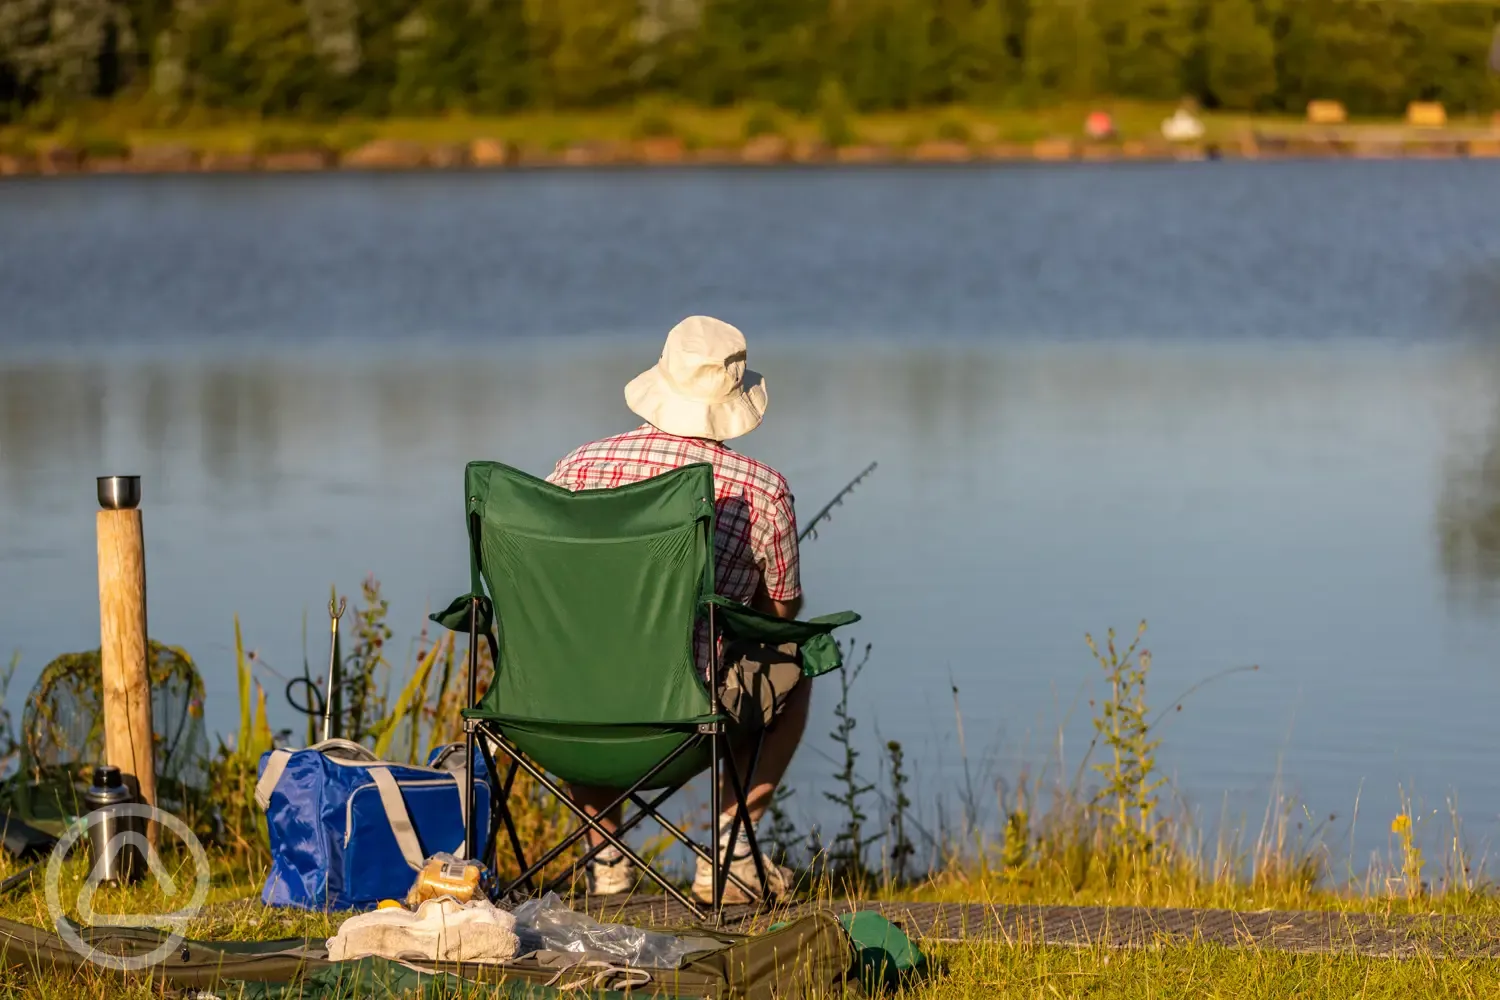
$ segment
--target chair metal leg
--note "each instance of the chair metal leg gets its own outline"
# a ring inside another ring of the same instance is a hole
[[[713,853],[703,847],[679,827],[659,814],[658,807],[682,788],[679,786],[662,792],[649,804],[634,794],[631,801],[640,810],[625,818],[616,829],[616,837],[622,837],[649,818],[654,820],[663,830],[692,852],[696,857],[711,862]],[[544,894],[549,891],[555,891],[571,880],[577,872],[609,845],[605,842],[590,847],[571,868],[536,890],[533,894]],[[725,873],[727,879],[749,895],[756,896],[758,890],[726,868]]]
[[[597,833],[654,881],[669,895],[701,920],[704,915],[696,905],[634,852],[614,833],[604,828],[598,820],[575,802],[542,771],[526,759],[501,736],[497,740],[525,771],[540,783],[585,824],[572,833],[502,890],[506,892],[537,874],[554,859],[574,844],[590,830]],[[679,756],[695,745],[689,740],[668,755],[606,808],[606,812],[625,802]]]
[[[567,870],[556,876],[536,890],[537,895],[558,891],[565,885],[570,884],[603,851],[613,845],[606,841],[588,846],[584,852]],[[615,829],[615,836],[621,838],[641,823],[646,817],[638,813],[623,820]]]
[[[638,811],[624,818],[612,838],[600,831],[607,839],[602,843],[591,847],[580,860],[565,873],[538,887],[533,877],[575,843],[590,827],[590,821],[533,863],[527,863],[508,808],[504,810],[493,834],[498,836],[498,826],[502,824],[506,827],[522,873],[504,886],[500,894],[509,894],[524,884],[527,895],[535,896],[555,890],[574,876],[578,870],[613,841],[617,841],[649,817],[671,836],[690,850],[695,856],[712,864],[717,854],[717,843],[706,849],[685,832],[660,814],[659,807],[681,789],[681,785],[661,791],[649,802],[634,788],[622,794]],[[502,737],[487,730],[481,723],[478,734],[491,737],[512,760],[505,782],[500,787],[497,800],[503,806],[521,765],[518,751]],[[759,890],[731,872],[726,864],[719,871],[725,886],[730,881],[751,896],[764,892],[764,882]],[[544,787],[577,815],[580,810],[567,794],[545,778],[541,778]],[[481,737],[479,744],[493,775],[499,770],[485,740]],[[649,870],[649,865],[630,854],[633,862]],[[654,776],[654,771],[641,780],[642,784]],[[738,818],[743,816],[748,823],[748,814],[740,812]],[[684,745],[684,752],[694,744]]]
[[[562,854],[590,829],[595,829],[612,844],[620,838],[618,832],[613,835],[604,830],[600,823],[569,796],[548,779],[538,768],[526,761],[519,761],[529,773],[538,778],[550,792],[559,798],[568,809],[578,815],[585,825],[571,833],[528,867],[526,874],[536,874]],[[607,812],[626,801],[653,776],[649,774],[624,792],[603,811]],[[630,828],[636,825],[642,817],[631,817]],[[626,828],[622,823],[621,830]]]
[[[722,762],[720,741],[724,728],[721,694],[721,664],[719,652],[719,641],[715,626],[715,607],[711,602],[708,606],[707,623],[710,667],[709,686],[715,721],[710,735],[711,751],[710,779],[711,821],[710,841],[712,889],[711,897],[716,925],[722,922],[723,888],[721,875],[721,859],[720,820],[721,816],[720,787]],[[727,872],[728,860],[723,859],[722,867]]]
[[[650,816],[654,816],[654,809],[682,788],[682,785],[662,790],[651,803],[646,803],[640,798],[638,793],[631,793],[630,801],[641,808],[636,813],[624,816],[614,831],[614,836],[621,839]],[[570,881],[605,849],[611,846],[607,840],[600,843],[588,846],[584,853],[568,870],[542,886],[539,892],[543,894],[549,891],[554,891]]]
[[[715,725],[714,733],[710,736],[712,765],[710,770],[711,782],[711,822],[710,841],[712,888],[711,900],[716,924],[722,922],[723,892],[721,868],[727,873],[727,860],[721,865],[720,853],[722,845],[719,835],[720,813],[721,809],[720,796],[721,769],[719,724]]]
[[[512,760],[504,783],[501,789],[503,808],[503,822],[513,852],[519,865],[524,868],[526,864],[524,856],[524,850],[520,842],[519,834],[515,827],[514,820],[508,806],[509,798],[513,790],[515,778],[519,772],[519,765]]]
[[[733,746],[726,731],[725,735],[726,753],[726,771],[730,779],[731,789],[735,796],[735,814],[731,824],[725,854],[724,870],[743,890],[752,895],[757,893],[728,871],[732,860],[731,853],[736,845],[741,822],[745,827],[760,885],[758,892],[763,897],[768,894],[769,884],[748,808],[747,800],[741,786],[737,769],[733,762]],[[753,774],[763,746],[764,730],[758,734],[755,750],[749,763],[749,776],[745,778],[746,785]]]
[[[467,695],[466,706],[474,709],[477,693],[479,600],[477,596],[470,600],[470,616]],[[468,781],[465,791],[465,816],[467,820],[464,845],[466,854],[473,860],[483,853],[477,842],[477,819],[474,814],[476,805],[473,781]],[[465,769],[472,769],[475,744],[475,725],[473,719],[465,719]]]
[[[491,779],[493,804],[489,838],[486,848],[486,855],[493,858],[496,852],[494,846],[498,836],[499,826],[503,824],[519,869],[523,871],[528,867],[521,841],[508,806],[508,802],[520,765],[513,757],[503,785],[496,788],[494,777],[498,772],[494,756],[482,738],[480,742],[481,752],[484,756]],[[534,884],[527,879],[527,891],[536,892]]]
[[[630,803],[638,808],[636,812],[623,817],[615,832],[616,837],[622,837],[649,818],[653,820],[667,833],[692,852],[698,858],[712,863],[713,852],[706,849],[679,827],[661,815],[659,811],[660,806],[684,787],[680,785],[660,791],[649,803],[638,793],[630,794]],[[568,871],[556,877],[535,892],[541,894],[555,890],[572,879],[578,869],[583,867],[609,845],[605,842],[590,847]],[[748,894],[755,895],[759,890],[726,869],[727,879]]]
[[[750,814],[746,793],[746,787],[754,773],[753,768],[758,759],[764,736],[763,730],[759,737],[756,750],[752,757],[751,770],[742,784],[736,768],[731,760],[727,768],[732,792],[736,801],[735,817],[731,829],[729,850],[733,850],[734,842],[738,835],[738,827],[743,819],[751,851],[752,857],[763,895],[769,895],[769,882],[753,824],[750,820]]]
[[[706,850],[681,829],[660,815],[656,810],[669,793],[664,793],[651,803],[647,803],[638,796],[632,796],[632,803],[644,812],[649,811],[651,817],[669,834],[694,853],[697,858],[712,863],[717,846]],[[724,871],[727,883],[732,882],[745,893],[754,896],[760,891],[740,878],[726,865]],[[644,816],[639,813],[631,817],[631,821],[644,820]]]

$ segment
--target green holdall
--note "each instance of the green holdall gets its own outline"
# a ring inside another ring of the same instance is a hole
[[[867,993],[873,995],[885,990],[894,990],[926,978],[929,971],[927,958],[902,930],[879,913],[868,911],[860,911],[839,916],[839,920],[851,940],[855,953],[855,963],[850,973],[850,979],[857,978]]]

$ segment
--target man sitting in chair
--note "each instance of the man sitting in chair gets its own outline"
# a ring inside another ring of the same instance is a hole
[[[768,401],[762,377],[746,368],[746,339],[738,329],[720,320],[694,315],[670,330],[659,362],[624,388],[628,407],[647,421],[637,429],[581,446],[559,462],[547,481],[571,490],[611,488],[644,480],[687,464],[705,462],[713,465],[716,494],[715,585],[719,594],[784,618],[795,618],[802,603],[797,532],[792,496],[784,478],[771,467],[733,451],[722,442],[746,434],[760,424]],[[731,641],[722,651],[725,678],[721,689],[724,708],[740,727],[764,728],[763,750],[747,789],[747,803],[754,823],[764,815],[801,739],[808,716],[810,684],[803,683],[797,647]],[[590,890],[597,894],[617,894],[633,887],[630,860],[607,846],[590,865]],[[741,827],[729,869],[748,886],[759,885],[747,832]],[[618,794],[612,790],[573,787],[574,798],[594,815]],[[711,867],[700,857],[693,886],[695,898],[712,901]],[[765,861],[769,894],[784,894],[789,887],[791,872]],[[725,885],[725,902],[748,902],[745,892],[730,881]],[[700,634],[696,655],[706,678],[709,664],[706,637]],[[732,805],[720,821],[722,856],[733,817]],[[600,820],[613,833],[619,812]],[[727,785],[721,801],[734,802]],[[590,830],[591,846],[603,839]]]

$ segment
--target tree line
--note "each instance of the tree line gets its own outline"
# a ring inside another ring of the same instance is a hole
[[[1354,114],[1399,113],[1410,100],[1441,100],[1453,111],[1487,111],[1500,104],[1500,87],[1487,66],[1500,0],[0,0],[0,117],[44,117],[88,101],[137,98],[166,110],[204,107],[264,116],[362,114],[493,113],[622,105],[654,95],[713,106],[754,101],[806,112],[834,87],[852,107],[869,112],[957,103],[1026,105],[1104,96],[1168,100],[1189,96],[1212,108],[1300,113],[1310,99],[1341,99]]]

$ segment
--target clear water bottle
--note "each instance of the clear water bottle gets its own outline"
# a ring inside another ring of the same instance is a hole
[[[145,858],[142,852],[145,842],[145,826],[142,816],[122,815],[119,807],[134,802],[135,798],[119,768],[111,765],[98,765],[94,770],[93,785],[83,794],[87,811],[87,836],[92,858],[92,872],[100,881],[115,884],[130,884],[141,878],[145,869]]]

